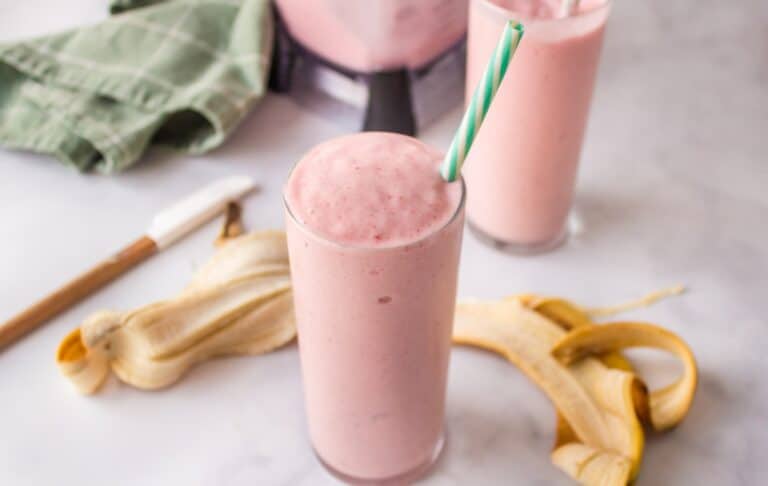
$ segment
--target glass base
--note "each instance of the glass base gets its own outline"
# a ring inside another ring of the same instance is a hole
[[[501,240],[486,233],[473,224],[470,220],[467,220],[467,225],[474,236],[483,243],[506,253],[521,256],[531,256],[546,253],[555,250],[564,244],[568,239],[569,233],[568,224],[566,224],[558,235],[551,239],[543,242],[527,243],[521,243]]]
[[[361,478],[347,474],[336,469],[325,461],[313,446],[313,452],[318,460],[328,473],[347,484],[358,486],[400,486],[407,485],[427,474],[436,463],[443,449],[445,442],[445,437],[441,436],[427,460],[413,468],[407,471],[385,478]]]

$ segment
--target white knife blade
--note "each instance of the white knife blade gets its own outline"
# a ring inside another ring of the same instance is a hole
[[[253,179],[247,176],[233,176],[215,181],[163,210],[155,215],[146,233],[156,244],[159,250],[170,245],[188,233],[224,211],[228,202],[239,199],[256,187]]]

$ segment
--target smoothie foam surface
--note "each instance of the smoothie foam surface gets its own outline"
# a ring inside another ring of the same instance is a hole
[[[445,226],[456,212],[462,196],[461,182],[445,183],[437,172],[443,156],[440,152],[415,139],[398,134],[378,132],[367,132],[337,138],[318,145],[304,156],[294,169],[285,190],[286,203],[294,217],[316,235],[342,245],[375,248],[402,245],[421,240]]]

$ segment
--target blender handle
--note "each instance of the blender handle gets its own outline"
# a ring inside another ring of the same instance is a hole
[[[272,13],[274,20],[275,30],[273,44],[272,56],[268,81],[268,88],[278,93],[288,93],[291,89],[294,68],[296,61],[296,49],[289,35],[276,5],[272,5]]]
[[[369,96],[362,131],[386,131],[400,133],[412,136],[416,134],[416,124],[412,101],[409,72],[406,68],[396,70],[375,72],[368,76],[367,82],[369,89]]]

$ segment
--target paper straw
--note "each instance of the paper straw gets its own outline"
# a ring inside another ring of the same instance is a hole
[[[509,20],[506,25],[499,41],[479,83],[476,87],[470,102],[443,162],[440,169],[443,179],[448,182],[454,182],[460,172],[461,168],[500,84],[506,73],[510,61],[523,35],[524,30],[522,24],[515,21]]]
[[[560,6],[559,17],[562,18],[568,17],[574,14],[578,10],[579,4],[579,0],[562,0]]]

